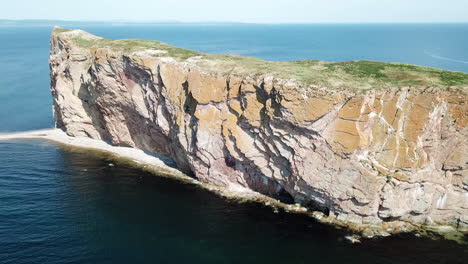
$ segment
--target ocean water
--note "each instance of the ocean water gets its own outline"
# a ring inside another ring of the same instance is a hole
[[[307,217],[282,212],[276,213],[269,208],[253,203],[240,204],[223,198],[194,186],[148,174],[118,163],[113,167],[106,166],[110,161],[104,158],[62,148],[49,142],[29,140],[23,141],[0,142],[0,263],[270,263],[465,263],[468,258],[468,245],[442,239],[432,239],[410,235],[364,241],[360,244],[350,244],[343,239],[347,232],[320,224]],[[94,34],[109,38],[139,38],[160,40],[174,45],[210,53],[230,53],[274,60],[318,59],[332,61],[342,61],[360,59],[410,63],[459,71],[468,72],[468,24],[422,25],[147,25],[86,25],[66,25],[82,28]],[[48,51],[51,26],[0,26],[0,133],[53,127],[49,88]]]
[[[384,24],[368,25],[244,25],[240,24],[226,25],[205,25],[201,24],[189,25],[180,24],[168,25],[126,25],[58,24],[68,28],[80,28],[97,35],[111,39],[136,38],[158,40],[177,46],[209,53],[226,53],[256,57],[274,61],[313,59],[329,61],[369,60],[409,63],[457,71],[468,72],[468,24],[416,24],[410,25],[406,24],[388,25]],[[0,131],[19,131],[43,128],[53,126],[49,88],[49,71],[48,64],[50,27],[40,26],[4,26],[0,24],[0,70],[2,74],[0,78]]]
[[[109,160],[93,157],[86,153],[68,151],[50,143],[41,141],[16,141],[0,144],[0,263],[208,263],[384,263],[463,263],[468,255],[467,246],[441,239],[433,240],[409,235],[365,241],[361,244],[350,244],[343,239],[346,232],[315,222],[308,217],[280,212],[275,214],[270,208],[252,203],[242,204],[224,199],[210,192],[195,186],[148,174],[118,163],[113,167],[108,166]]]

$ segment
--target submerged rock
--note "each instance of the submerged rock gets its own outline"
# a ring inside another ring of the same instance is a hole
[[[468,228],[468,209],[467,100],[468,74],[446,71],[411,65],[370,62],[329,63],[314,61],[292,62],[273,62],[227,55],[210,55],[176,48],[160,42],[132,40],[106,40],[82,31],[57,28],[52,32],[50,62],[54,115],[57,126],[71,136],[98,139],[119,146],[137,148],[172,158],[180,169],[203,182],[237,192],[251,190],[291,204],[290,209],[296,211],[322,211],[314,217],[321,219],[326,216],[357,226],[374,225],[390,231],[405,229],[405,225],[390,226],[389,222],[420,224],[448,224],[462,230]]]
[[[347,235],[349,236],[345,236],[345,239],[350,242],[354,244],[357,243],[361,243],[360,238],[359,236],[355,235]]]

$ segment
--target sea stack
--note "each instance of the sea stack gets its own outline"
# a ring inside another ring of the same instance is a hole
[[[56,126],[71,136],[98,139],[117,146],[127,146],[165,155],[173,159],[181,170],[201,181],[234,192],[241,192],[247,189],[290,203],[297,203],[351,225],[384,227],[396,223],[409,223],[413,225],[450,225],[461,230],[468,229],[468,74],[406,64],[358,61],[336,63],[317,61],[271,62],[253,58],[230,55],[212,55],[178,48],[156,41],[132,40],[107,40],[79,30],[55,28],[52,34],[50,60],[51,88]]]

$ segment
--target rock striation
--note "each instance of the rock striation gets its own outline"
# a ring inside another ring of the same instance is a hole
[[[313,61],[275,63],[229,55],[211,55],[175,48],[163,43],[133,40],[107,40],[82,31],[55,28],[52,34],[50,58],[51,88],[56,126],[71,136],[103,140],[113,145],[132,147],[172,157],[180,169],[201,181],[233,191],[252,190],[288,203],[299,203],[313,210],[319,210],[333,218],[352,224],[381,226],[389,222],[400,221],[416,224],[448,224],[463,230],[468,227],[468,109],[467,102],[468,74],[445,71],[411,65],[368,62],[329,63]]]

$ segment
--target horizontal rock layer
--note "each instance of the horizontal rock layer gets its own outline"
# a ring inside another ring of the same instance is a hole
[[[175,160],[181,170],[192,174],[201,181],[233,190],[250,189],[284,201],[298,203],[354,224],[379,224],[389,221],[400,220],[414,223],[447,224],[462,228],[468,227],[468,211],[467,98],[466,89],[449,89],[425,87],[396,87],[392,89],[370,89],[360,92],[350,89],[330,89],[317,85],[303,85],[295,80],[281,79],[269,74],[220,74],[196,64],[197,58],[179,59],[164,56],[165,50],[147,50],[128,52],[107,47],[90,48],[77,45],[77,38],[92,41],[100,38],[81,31],[64,31],[56,29],[52,35],[50,61],[53,104],[56,126],[72,136],[100,139],[119,146],[128,146],[166,155]]]

